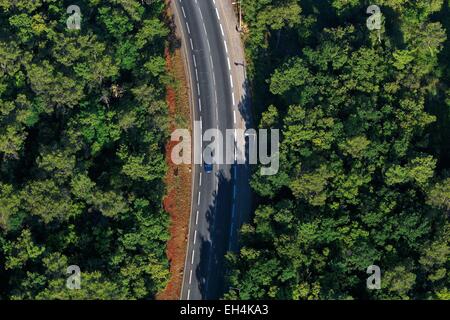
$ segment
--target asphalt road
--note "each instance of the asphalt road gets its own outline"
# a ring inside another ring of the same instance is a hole
[[[225,290],[225,274],[224,257],[228,250],[236,251],[238,247],[238,229],[242,223],[243,217],[247,216],[251,208],[248,165],[243,164],[239,165],[215,164],[212,173],[206,173],[202,165],[193,166],[192,208],[181,299],[188,300],[220,299]],[[236,65],[232,58],[232,44],[229,43],[227,35],[230,25],[221,12],[218,1],[225,0],[173,0],[185,50],[193,104],[192,109],[193,120],[201,122],[201,126],[194,127],[193,148],[194,154],[200,152],[208,143],[202,143],[200,133],[210,128],[217,128],[225,135],[225,130],[242,127],[246,105],[235,86],[240,85],[235,77],[236,72],[242,72],[242,66]],[[236,154],[236,159],[246,158],[242,153]]]

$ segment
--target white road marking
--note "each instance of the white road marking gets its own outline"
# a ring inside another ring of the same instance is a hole
[[[202,173],[200,173],[199,184],[200,187],[202,184]]]
[[[194,239],[194,246],[196,244],[197,232],[197,230],[195,230]]]
[[[193,283],[192,282],[192,272],[193,274],[192,270],[192,268],[190,271],[189,284]]]
[[[186,18],[186,14],[183,6],[182,7],[181,6],[184,18]]]
[[[198,205],[200,205],[201,195],[201,191],[199,191],[198,196]]]
[[[201,20],[204,21],[203,15],[201,10],[199,6],[198,9],[198,10],[200,14]]]
[[[218,20],[220,20],[220,17],[217,7],[215,9]]]
[[[210,43],[208,38],[207,40],[208,49],[210,53],[211,56],[211,48]]]
[[[238,152],[237,147],[237,129],[234,129],[235,133],[234,138],[235,145],[234,152],[234,160],[237,161],[237,152],[238,154],[237,150]]]
[[[196,216],[196,225],[198,225],[198,222],[199,212],[197,209]]]
[[[235,95],[233,91],[232,93],[232,98],[233,106],[235,106]]]
[[[230,73],[230,78],[231,88],[234,88],[233,78],[231,74]]]
[[[195,263],[194,262],[195,254],[195,250],[193,250],[192,253],[191,264]]]
[[[192,50],[194,50],[192,38],[190,38],[190,45]]]
[[[228,47],[226,42],[224,39],[224,44],[227,55],[228,53]]]
[[[190,298],[190,289],[188,289],[187,300],[191,299]]]
[[[193,60],[195,68],[197,68],[196,58],[195,55],[191,55],[193,56]]]
[[[234,124],[236,124],[236,112],[237,111],[233,110]]]
[[[198,71],[196,67],[195,70],[196,79],[197,83],[199,80],[198,75]]]
[[[228,68],[231,72],[231,66],[229,57],[227,57]]]
[[[221,30],[222,36],[225,36],[222,24],[220,24],[220,28]]]
[[[199,83],[197,81],[197,87],[198,95],[200,96],[201,95]]]
[[[188,34],[192,33],[190,31],[189,25],[186,21],[186,25],[188,33]]]
[[[202,107],[201,100],[199,97],[199,107],[200,113],[202,111]]]

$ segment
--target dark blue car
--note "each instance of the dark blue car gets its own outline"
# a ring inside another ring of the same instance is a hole
[[[210,163],[208,163],[204,162],[204,168],[205,172],[209,174],[210,173],[213,171],[213,165]]]
[[[204,171],[208,174],[212,172],[213,170],[213,164],[214,150],[209,147],[207,147],[204,152],[204,155],[208,155],[205,157],[204,158],[203,162],[204,166]]]

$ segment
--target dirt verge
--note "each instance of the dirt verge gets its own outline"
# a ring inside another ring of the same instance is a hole
[[[156,299],[161,300],[174,300],[179,299],[182,284],[189,224],[191,205],[191,166],[187,165],[174,165],[170,159],[171,153],[175,143],[169,141],[166,147],[166,160],[169,169],[165,180],[168,191],[163,203],[165,211],[169,213],[171,221],[170,226],[170,233],[171,237],[167,245],[167,254],[170,264],[170,269],[171,277],[165,290],[161,292],[157,295]],[[189,96],[186,77],[181,49],[174,43],[170,43],[171,50],[166,49],[166,62],[168,71],[175,81],[169,86],[168,85],[166,98],[169,110],[170,132],[178,128],[187,128],[191,131],[190,111]],[[168,18],[174,17],[168,8]],[[177,41],[175,38],[170,41]]]

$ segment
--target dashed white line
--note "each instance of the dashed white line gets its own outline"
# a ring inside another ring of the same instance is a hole
[[[229,57],[227,57],[228,68],[231,72],[231,65]]]
[[[236,112],[237,111],[233,110],[234,124],[236,124]]]
[[[200,205],[201,195],[201,191],[199,191],[198,196],[198,205]]]
[[[224,39],[224,44],[226,53],[228,54],[228,47],[226,42]]]
[[[190,45],[192,50],[194,50],[192,38],[190,38]]]
[[[189,284],[193,283],[192,282],[192,272],[193,274],[192,268],[190,271]]]
[[[199,184],[200,187],[202,184],[202,173],[200,173]]]
[[[186,14],[183,6],[182,7],[181,6],[184,18],[186,18]]]
[[[202,110],[202,105],[200,97],[198,101],[199,101],[199,109],[201,113]]]
[[[235,95],[233,91],[232,93],[232,101],[234,107],[235,105]]]
[[[190,289],[188,289],[187,298],[188,301],[190,298]]]
[[[230,73],[230,78],[231,88],[234,88],[233,78],[231,74]]]
[[[196,225],[198,225],[198,222],[199,212],[197,209],[196,216]]]
[[[195,250],[193,250],[192,253],[191,264],[195,263],[194,262],[195,254]]]
[[[218,20],[220,20],[220,17],[219,12],[217,8],[217,6],[215,9]]]
[[[189,25],[186,21],[186,25],[188,33],[188,34],[192,33],[190,31]]]
[[[196,244],[197,232],[197,230],[195,230],[194,239],[194,246]]]
[[[197,64],[195,55],[193,55],[193,60],[195,68],[197,68]]]
[[[211,48],[210,43],[208,38],[207,41],[208,49],[211,55]]]
[[[221,30],[222,36],[225,36],[222,24],[220,24],[220,28]]]

